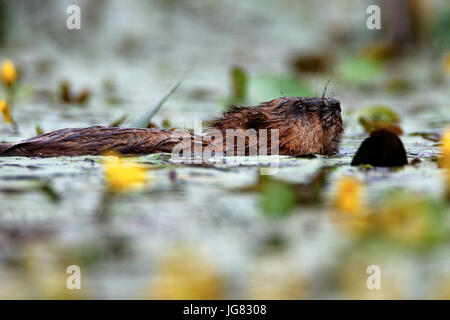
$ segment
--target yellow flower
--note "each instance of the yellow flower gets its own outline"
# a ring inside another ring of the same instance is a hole
[[[398,244],[414,247],[422,247],[442,243],[446,237],[446,216],[442,204],[433,199],[424,197],[419,194],[409,193],[399,190],[397,191],[392,191],[382,199],[379,207],[374,214],[379,235]]]
[[[145,166],[135,163],[126,161],[118,157],[107,157],[103,162],[104,169],[105,171],[105,175],[108,186],[111,191],[126,191],[144,186],[148,179],[147,169]]]
[[[336,183],[337,187],[334,202],[335,211],[331,213],[333,219],[341,229],[353,236],[359,237],[363,236],[369,232],[372,225],[370,212],[365,203],[365,188],[364,184],[352,177],[342,177]]]
[[[441,164],[444,171],[445,176],[445,180],[447,188],[447,195],[450,199],[450,128],[447,128],[444,132],[444,133],[441,140],[441,147],[442,155],[440,160],[440,164]]]
[[[343,213],[356,214],[361,214],[366,212],[365,202],[364,197],[364,184],[352,177],[341,177],[337,182],[337,189],[335,197],[335,206],[337,210]]]
[[[441,145],[442,155],[441,160],[442,166],[446,169],[450,169],[450,128],[447,128],[444,132],[441,141]]]
[[[0,112],[3,116],[5,122],[8,123],[12,123],[13,121],[11,113],[11,110],[9,106],[6,102],[5,100],[0,100]]]
[[[1,68],[1,79],[3,83],[7,86],[11,86],[15,83],[17,76],[17,72],[14,64],[11,60],[7,59],[3,60]]]
[[[450,52],[449,52],[445,55],[444,59],[443,64],[444,71],[446,75],[450,75]]]

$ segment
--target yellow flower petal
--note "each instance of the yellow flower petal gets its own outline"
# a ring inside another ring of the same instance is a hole
[[[3,60],[1,68],[1,79],[3,83],[7,86],[10,86],[14,84],[16,80],[17,76],[17,72],[14,64],[11,60],[5,59],[7,60]]]
[[[364,201],[364,185],[360,182],[354,178],[350,177],[343,177],[337,181],[337,188],[335,198],[335,206],[337,210],[343,213],[356,214],[361,214],[366,212],[366,209]]]
[[[446,128],[448,129],[445,129],[441,140],[441,152],[442,154],[440,160],[440,164],[442,167],[444,171],[444,177],[447,190],[447,196],[450,200],[450,128]]]
[[[443,64],[444,71],[446,75],[450,75],[450,52],[449,52],[445,55],[444,59]]]
[[[450,169],[450,128],[447,128],[444,132],[441,141],[441,149],[442,153],[441,160],[442,166],[446,169]]]
[[[11,113],[11,110],[9,106],[6,102],[5,100],[0,100],[0,112],[3,116],[4,120],[6,123],[10,123],[13,121]]]
[[[131,189],[135,189],[144,186],[148,179],[147,169],[145,166],[135,163],[131,162],[127,162],[118,157],[108,157],[104,160],[103,164],[105,172],[105,176],[108,186],[111,191],[127,191]]]

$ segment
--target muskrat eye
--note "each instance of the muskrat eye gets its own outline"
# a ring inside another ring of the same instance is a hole
[[[296,106],[297,109],[300,110],[304,110],[305,109],[305,105],[303,103],[299,102],[298,102]]]

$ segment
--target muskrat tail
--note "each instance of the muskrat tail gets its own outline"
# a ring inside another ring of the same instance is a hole
[[[75,156],[94,155],[101,155],[113,151],[122,154],[133,154],[170,153],[173,147],[181,141],[190,141],[194,139],[194,135],[187,131],[179,132],[170,130],[158,129],[128,128],[93,126],[95,127],[77,128],[68,128],[50,132],[25,140],[13,143],[0,144],[0,157],[15,156],[38,157]]]
[[[2,154],[12,146],[12,144],[8,143],[0,143],[0,155]]]
[[[15,143],[0,143],[0,157],[20,156],[28,156],[28,155],[22,148],[18,148],[17,145],[19,144]]]

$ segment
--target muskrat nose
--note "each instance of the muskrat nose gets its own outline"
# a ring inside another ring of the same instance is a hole
[[[334,109],[340,111],[341,111],[340,102],[337,100],[333,98],[329,98],[327,102],[328,106],[332,109]]]

